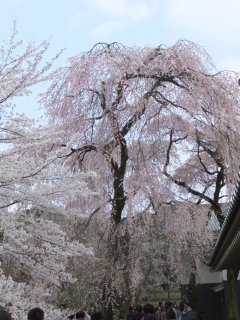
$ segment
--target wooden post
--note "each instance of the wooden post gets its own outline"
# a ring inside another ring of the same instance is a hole
[[[227,270],[227,299],[228,313],[227,311],[228,316],[228,320],[240,320],[240,305],[238,288],[237,283],[237,279],[239,271],[240,270]]]

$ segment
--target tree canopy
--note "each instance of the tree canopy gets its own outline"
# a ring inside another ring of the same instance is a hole
[[[77,302],[88,303],[93,301],[104,309],[104,318],[111,320],[114,309],[124,309],[130,301],[137,300],[148,275],[157,273],[160,280],[178,283],[184,270],[186,258],[194,262],[193,269],[197,268],[212,243],[211,218],[216,217],[220,226],[225,218],[220,204],[227,202],[239,168],[239,116],[238,112],[239,100],[238,74],[233,72],[216,72],[210,57],[199,45],[186,41],[179,41],[171,47],[127,48],[118,43],[107,44],[99,42],[91,51],[69,59],[69,66],[52,71],[51,66],[58,55],[49,62],[43,63],[49,44],[45,41],[39,45],[31,43],[24,48],[16,39],[15,27],[10,42],[2,44],[0,52],[0,177],[0,239],[1,261],[0,288],[5,288],[0,298],[4,304],[12,303],[13,314],[21,316],[35,298],[45,303],[58,298],[55,288],[72,290],[68,283],[74,283]],[[40,99],[49,121],[48,125],[40,124],[14,111],[14,97],[29,94],[32,86],[45,81],[52,81],[50,86]],[[59,316],[60,310],[51,309],[51,316]]]
[[[154,250],[158,250],[165,257],[173,246],[182,258],[186,252],[196,258],[202,256],[203,249],[209,240],[207,226],[213,213],[221,225],[224,218],[220,203],[228,200],[228,195],[238,169],[239,138],[238,129],[239,122],[238,111],[239,96],[238,75],[233,72],[216,72],[210,58],[203,48],[191,42],[179,41],[170,48],[161,47],[127,48],[118,43],[107,44],[99,43],[90,52],[69,59],[69,67],[59,69],[47,93],[41,99],[51,123],[63,130],[62,141],[72,150],[65,154],[65,165],[73,169],[94,170],[98,176],[98,181],[91,181],[91,186],[98,192],[89,203],[78,202],[88,214],[90,219],[97,214],[109,226],[106,238],[106,253],[99,253],[106,262],[102,298],[105,302],[109,319],[113,308],[118,306],[123,294],[134,280],[134,268],[139,268],[139,263],[130,262],[133,248],[129,245],[137,232],[142,232],[142,228],[132,229],[134,218],[155,216],[166,223],[161,225]],[[167,234],[168,227],[175,231],[171,244],[164,239]],[[150,250],[141,243],[141,257],[147,256]],[[181,268],[181,263],[171,261],[168,265],[175,269]],[[192,232],[199,235],[189,241],[190,225],[194,226]],[[173,223],[173,210],[177,210],[177,224]],[[186,230],[185,237],[181,238],[178,228]],[[163,212],[166,206],[173,208],[166,216]],[[206,233],[205,240],[201,236],[203,226]],[[123,282],[115,285],[113,281],[120,278]],[[188,222],[188,229],[185,229],[186,215]],[[156,267],[161,264],[159,258]],[[168,243],[168,250],[164,244]]]
[[[71,239],[61,225],[62,216],[73,219],[77,215],[73,208],[66,209],[79,195],[87,197],[91,192],[87,185],[87,179],[94,176],[90,172],[86,174],[75,171],[75,175],[62,165],[62,156],[66,151],[64,145],[60,144],[61,136],[60,132],[39,124],[23,114],[16,113],[14,109],[15,97],[29,94],[32,86],[52,78],[51,66],[57,56],[51,62],[42,63],[49,45],[46,41],[38,45],[29,42],[25,48],[22,42],[16,40],[16,28],[14,28],[12,36],[9,42],[2,44],[0,52],[0,191],[0,241],[1,263],[0,284],[1,290],[0,299],[2,304],[11,306],[13,315],[23,317],[25,312],[39,299],[44,303],[49,297],[52,289],[60,286],[64,283],[75,281],[67,269],[69,259],[76,256],[92,257],[93,253],[91,248]],[[57,215],[58,219],[53,220],[49,215]]]
[[[236,74],[227,72],[216,73],[208,55],[200,46],[190,42],[180,41],[170,48],[126,48],[117,43],[96,45],[90,52],[70,59],[70,66],[60,70],[48,92],[42,100],[47,107],[47,113],[52,121],[65,130],[64,141],[73,147],[66,158],[71,165],[92,167],[107,179],[106,189],[102,189],[106,205],[110,201],[113,206],[108,206],[114,220],[118,223],[124,215],[125,204],[136,210],[132,202],[142,193],[147,198],[146,205],[151,201],[151,193],[157,190],[154,198],[159,202],[180,201],[182,197],[194,202],[205,201],[214,207],[219,201],[227,179],[231,183],[238,168],[237,158],[238,146],[238,107],[239,91]],[[174,184],[174,188],[169,188],[169,183]],[[106,167],[109,173],[105,174]],[[153,208],[153,203],[149,205]]]

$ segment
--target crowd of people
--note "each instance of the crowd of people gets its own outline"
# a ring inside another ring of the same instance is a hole
[[[44,312],[41,308],[35,307],[37,308],[33,308],[28,312],[27,317],[28,320],[44,320]],[[5,308],[1,307],[0,308],[0,320],[13,320],[12,316],[11,315]]]
[[[135,307],[131,306],[129,307],[129,311],[127,315],[126,320],[201,320],[200,315],[196,312],[192,311],[191,307],[186,303],[180,303],[178,306],[171,302],[167,302],[164,304],[160,302],[158,305],[154,306],[153,304],[147,303],[143,306],[139,305]],[[78,320],[102,320],[102,312],[95,312],[89,315],[86,310],[81,310],[76,313],[69,316],[68,317],[69,320],[77,319]],[[28,320],[44,320],[44,312],[40,307],[36,307],[29,310],[27,317]],[[5,308],[0,308],[0,320],[13,320],[11,315]],[[121,315],[118,319],[125,320]]]
[[[89,320],[101,320],[102,318],[102,313],[100,312],[93,312],[91,316],[84,310],[80,310],[82,311],[79,311],[75,314],[69,316],[68,319]],[[41,308],[37,307],[30,309],[27,315],[27,320],[44,320],[44,312]],[[0,320],[13,320],[12,316],[11,315],[5,308],[1,307],[0,308]]]
[[[167,302],[164,304],[160,302],[155,306],[149,303],[146,304],[142,307],[141,305],[134,307],[130,306],[127,316],[126,320],[201,320],[201,315],[196,312],[194,312],[187,302],[181,302],[178,306],[171,302]]]
[[[68,317],[69,320],[77,319],[80,320],[101,320],[102,318],[102,313],[100,312],[95,312],[91,314],[91,317],[86,310],[81,310],[76,313],[69,316]]]

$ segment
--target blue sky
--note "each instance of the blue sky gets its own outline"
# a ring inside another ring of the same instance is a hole
[[[1,0],[0,20],[1,40],[8,39],[12,30],[12,21],[16,19],[19,38],[25,42],[32,41],[38,43],[45,39],[52,43],[47,57],[53,56],[63,48],[67,49],[55,65],[65,65],[67,58],[89,50],[96,42],[111,42],[116,41],[128,46],[157,46],[161,44],[168,46],[173,44],[179,39],[185,39],[193,41],[203,46],[212,57],[216,67],[220,70],[228,69],[240,72],[240,0],[235,0]],[[37,111],[38,105],[32,97],[15,100],[19,110],[24,111],[31,116],[36,116],[41,113]]]

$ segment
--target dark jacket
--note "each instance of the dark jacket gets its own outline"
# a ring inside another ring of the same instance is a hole
[[[146,313],[145,315],[144,313],[144,318],[142,319],[147,320],[156,320],[156,315],[152,313]]]
[[[183,313],[182,320],[202,320],[202,319],[201,315],[197,312],[193,311],[190,311],[186,312],[184,315]]]
[[[174,311],[172,310],[174,309],[169,309],[167,312],[167,318],[168,320],[172,319],[176,319],[176,316]]]
[[[140,311],[136,313],[136,316],[135,320],[141,320],[143,316],[143,313],[144,312]]]

